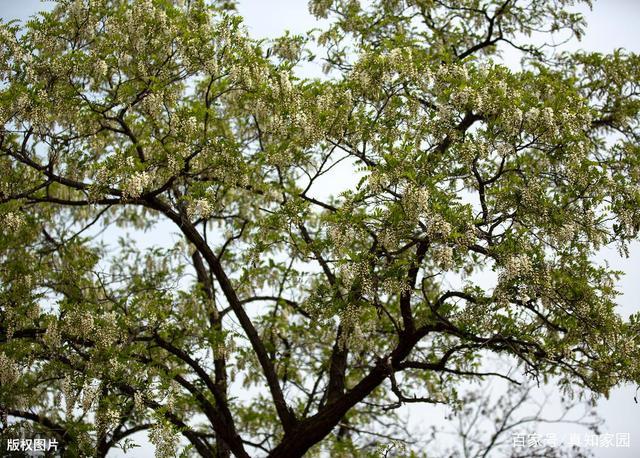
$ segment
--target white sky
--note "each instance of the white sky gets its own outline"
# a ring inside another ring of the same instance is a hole
[[[589,26],[582,42],[569,44],[566,49],[582,48],[589,51],[610,52],[617,48],[623,48],[640,53],[640,0],[595,0],[593,10],[586,13]],[[294,33],[302,33],[319,25],[308,12],[306,0],[240,0],[240,12],[244,17],[251,35],[257,38],[275,37],[288,30]],[[627,432],[631,434],[631,448],[593,449],[598,458],[634,458],[640,456],[640,404],[634,403],[635,387],[628,386],[614,389],[609,400],[602,400],[598,405],[598,412],[607,420],[602,432]],[[635,243],[628,259],[620,259],[614,249],[603,250],[599,260],[607,260],[611,266],[627,273],[618,284],[623,294],[620,298],[621,312],[625,316],[639,309],[640,286],[638,271],[640,264],[640,245]],[[0,0],[0,17],[5,20],[14,19],[24,20],[39,10],[51,7],[51,2],[41,2],[37,0]],[[427,406],[411,409],[412,423],[437,422],[443,415],[443,410]],[[129,453],[125,457],[148,457],[152,453],[146,441],[138,441],[144,446]],[[583,431],[569,427],[556,430],[565,433]]]

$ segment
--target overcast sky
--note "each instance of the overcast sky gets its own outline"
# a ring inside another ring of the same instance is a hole
[[[640,0],[595,0],[593,10],[586,13],[589,26],[582,42],[568,45],[567,49],[581,48],[589,51],[610,52],[617,48],[624,48],[640,53]],[[250,33],[257,38],[276,37],[287,29],[294,33],[301,33],[319,25],[308,13],[306,0],[240,0],[240,12],[244,17]],[[640,404],[636,404],[633,399],[636,387],[629,386],[615,389],[608,400],[602,400],[598,406],[599,413],[605,418],[606,424],[603,432],[627,432],[631,434],[631,448],[593,449],[597,457],[608,458],[634,458],[640,456]],[[620,312],[625,316],[639,309],[640,286],[638,271],[640,264],[640,247],[635,243],[628,259],[620,259],[614,249],[602,251],[599,261],[607,260],[613,268],[624,271],[627,275],[618,283],[623,294],[620,298]],[[51,7],[52,3],[48,1],[42,2],[38,0],[0,0],[0,16],[3,20],[16,19],[24,20],[39,10]],[[428,407],[421,407],[419,411],[412,412],[414,422],[422,422],[427,418],[432,420],[443,414]],[[148,444],[127,454],[126,457],[149,457],[151,452]],[[564,428],[565,433],[572,431]]]

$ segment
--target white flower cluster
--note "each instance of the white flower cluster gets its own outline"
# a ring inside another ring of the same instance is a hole
[[[617,211],[617,215],[620,226],[625,232],[634,236],[637,234],[638,230],[636,227],[634,216],[635,217],[636,213],[628,208],[622,208]],[[636,190],[634,193],[635,195],[640,196],[640,190]]]
[[[578,111],[573,111],[568,108],[565,108],[560,112],[558,122],[569,135],[575,135],[582,130],[589,127],[592,121],[592,117],[590,111],[585,109]]]
[[[541,116],[541,122],[544,127],[551,130],[556,136],[558,132],[558,127],[556,121],[555,114],[553,108],[549,107],[545,107],[542,111]]]
[[[10,212],[5,214],[4,221],[4,227],[7,232],[14,232],[21,228],[25,221],[24,216],[20,214],[14,212]]]
[[[433,249],[433,259],[436,264],[444,271],[451,270],[454,266],[454,251],[452,247],[448,246],[444,246]]]
[[[227,337],[229,338],[224,338],[217,342],[213,347],[214,357],[219,359],[228,357],[230,353],[232,353],[235,349],[235,342],[232,337]]]
[[[75,314],[65,316],[65,323],[67,330],[71,334],[84,338],[92,338],[95,328],[93,316],[89,313],[73,313]]]
[[[119,423],[120,419],[120,413],[116,408],[112,407],[108,409],[107,409],[104,415],[105,421],[106,424],[110,427],[114,427]]]
[[[243,86],[250,90],[259,88],[263,84],[269,80],[269,73],[268,69],[261,65],[252,62],[250,65],[234,65],[229,69],[230,79],[240,86]],[[257,109],[255,113],[262,113],[262,110]],[[274,85],[271,83],[270,89],[274,90]],[[262,108],[258,103],[257,108]]]
[[[366,262],[360,261],[362,262],[350,262],[343,266],[340,271],[346,287],[349,288],[353,285],[356,280],[360,281],[361,290],[363,295],[374,296],[375,292],[374,282]]]
[[[92,336],[95,329],[95,323],[93,315],[89,313],[84,313],[80,315],[79,320],[69,324],[74,326],[78,326],[79,332],[80,330],[80,335],[84,337],[88,337]]]
[[[99,407],[96,413],[96,417],[95,421],[96,425],[96,429],[99,436],[103,434],[112,428],[116,427],[120,421],[120,413],[115,407],[103,408]]]
[[[537,127],[538,123],[538,119],[540,114],[540,110],[536,107],[533,107],[528,110],[527,111],[524,116],[524,120],[529,126],[534,128]]]
[[[531,107],[524,115],[525,126],[531,131],[543,131],[544,138],[552,139],[556,138],[560,133],[561,120],[558,120],[552,107],[545,107],[541,109],[536,107]]]
[[[378,193],[388,186],[391,180],[389,178],[386,173],[382,172],[378,170],[374,170],[367,178],[367,185],[369,189],[372,193]]]
[[[407,48],[397,48],[386,54],[381,54],[377,52],[373,52],[365,53],[355,64],[349,78],[355,84],[353,88],[356,92],[367,98],[374,99],[381,98],[384,93],[384,88],[399,81],[414,80],[420,79],[421,80],[430,79],[426,74],[429,69],[421,68],[417,68],[414,63],[411,51]]]
[[[22,61],[25,56],[24,51],[14,32],[10,29],[10,25],[3,22],[0,26],[0,76],[5,82],[11,74],[11,70],[12,66],[8,63],[12,60],[14,63]]]
[[[451,234],[452,228],[451,224],[444,219],[440,214],[433,214],[427,223],[427,236],[432,240],[446,240]]]
[[[187,208],[187,213],[190,218],[196,217],[201,218],[206,218],[212,215],[215,211],[215,207],[208,198],[199,198],[190,202]]]
[[[62,383],[62,392],[64,397],[65,403],[65,412],[67,419],[71,419],[73,414],[73,410],[77,399],[77,394],[72,382],[70,375],[66,375]]]
[[[288,37],[284,36],[286,37],[281,37],[275,40],[272,47],[273,54],[285,60],[294,61],[299,60],[302,54],[303,49],[301,40],[294,37]]]
[[[458,118],[458,112],[450,105],[439,105],[436,110],[435,115],[430,125],[433,131],[433,137],[443,139],[447,136],[457,135],[455,128]]]
[[[99,59],[95,62],[94,67],[94,74],[97,81],[95,82],[97,82],[108,76],[108,67],[107,63],[103,60]]]
[[[164,108],[164,100],[162,95],[155,92],[151,92],[143,99],[142,104],[142,108],[150,115],[155,118],[160,116]]]
[[[18,368],[15,362],[8,357],[4,353],[0,353],[0,385],[5,386],[13,384],[18,378],[19,373]]]
[[[102,195],[102,191],[100,188],[108,185],[112,176],[111,170],[105,165],[101,165],[96,168],[94,177],[94,181],[91,186],[89,190],[90,199],[95,200],[99,199]]]
[[[182,165],[180,161],[173,155],[168,155],[167,158],[167,171],[173,176],[177,175],[180,171],[182,167]]]
[[[164,422],[156,423],[149,429],[149,440],[155,447],[155,458],[172,458],[176,456],[176,444],[178,443],[177,434],[173,428],[168,424]]]
[[[476,242],[477,238],[476,232],[474,228],[468,228],[458,239],[457,241],[461,246],[468,247],[472,245]]]
[[[134,394],[134,408],[136,412],[141,413],[145,411],[144,396],[145,396],[143,392],[138,390]]]
[[[344,113],[344,110],[336,110],[336,106],[341,106],[342,101],[337,94],[327,93],[310,98],[295,83],[293,74],[286,72],[281,72],[266,79],[266,92],[265,97],[255,102],[255,109],[263,134],[267,138],[273,136],[277,138],[285,136],[297,146],[308,147],[320,141],[325,135],[331,119],[335,118],[337,114]],[[271,162],[277,161],[284,164],[290,163],[293,159],[292,154],[295,148],[287,148],[286,150],[277,152],[281,156],[276,159],[269,157]],[[321,121],[322,115],[328,115],[329,121]],[[275,149],[269,149],[268,153],[272,155],[276,153]]]
[[[333,4],[333,0],[313,0],[309,2],[308,8],[309,6],[309,11],[313,16],[321,18],[327,18],[329,10]]]
[[[349,348],[352,352],[357,352],[366,350],[369,344],[367,337],[367,333],[371,331],[372,321],[364,319],[357,307],[353,305],[350,305],[340,312],[340,320],[343,328],[343,332],[337,344],[345,348]]]
[[[452,81],[456,82],[458,84],[469,81],[469,71],[465,65],[466,64],[455,63],[453,64],[445,64],[438,66],[438,67],[435,73],[435,84],[442,89]]]
[[[189,143],[190,141],[198,131],[198,124],[197,120],[194,116],[190,116],[185,118],[180,118],[177,123],[178,134],[185,143]],[[180,153],[184,156],[189,154],[189,149],[180,149]]]
[[[504,265],[499,277],[501,282],[508,281],[518,278],[527,278],[532,276],[533,272],[533,265],[529,257],[525,254],[520,254],[509,257]]]
[[[574,238],[576,234],[576,225],[572,223],[567,223],[558,228],[554,228],[552,235],[552,238],[557,244],[562,245],[566,245],[571,242]]]
[[[47,327],[44,336],[43,334],[43,339],[45,343],[50,349],[54,350],[60,347],[61,343],[61,335],[57,320],[53,320]]]
[[[399,240],[396,228],[386,226],[381,228],[378,235],[378,239],[381,244],[385,249],[389,250],[393,250],[397,249],[399,244]]]
[[[474,94],[473,90],[469,87],[465,87],[460,90],[455,92],[451,96],[451,102],[455,107],[459,109],[464,110],[471,101],[472,101]]]
[[[97,349],[102,349],[110,347],[119,340],[120,332],[116,319],[117,315],[113,312],[108,312],[101,316],[94,316],[91,312],[74,311],[65,315],[62,329],[67,334],[94,341]],[[49,344],[54,345],[59,342],[60,334],[57,323],[53,322],[50,326],[45,334],[45,341]]]
[[[175,406],[176,396],[177,395],[179,391],[179,387],[175,381],[171,381],[171,382],[167,391],[166,398],[166,406],[169,410],[173,410]]]
[[[337,224],[331,224],[328,231],[329,238],[331,239],[332,244],[336,251],[341,251],[349,247],[358,236],[358,231],[354,228],[350,226],[346,226]]]
[[[406,190],[402,199],[402,203],[405,214],[410,221],[414,221],[429,213],[429,192],[427,189],[419,187],[413,185],[409,185]]]
[[[539,211],[543,211],[546,209],[540,205],[541,199],[545,197],[546,191],[544,187],[544,183],[538,180],[531,180],[521,189],[521,204],[525,207],[538,210]]]
[[[124,182],[124,185],[122,191],[124,197],[134,199],[140,197],[146,188],[152,184],[154,180],[153,174],[144,170],[143,172],[136,172]]]
[[[411,287],[407,283],[407,282],[397,278],[386,278],[382,283],[382,291],[390,295],[395,294],[402,294],[407,292],[411,290]]]
[[[99,385],[92,384],[91,380],[87,380],[83,388],[82,395],[82,403],[81,401],[82,408],[85,413],[90,409],[98,393]]]
[[[524,120],[524,116],[523,111],[519,108],[515,108],[506,115],[505,117],[508,129],[508,132],[512,135],[516,135],[522,131]]]

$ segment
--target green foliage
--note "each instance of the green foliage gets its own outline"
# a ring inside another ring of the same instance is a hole
[[[640,230],[639,57],[620,49],[612,55],[578,53],[547,56],[542,48],[515,39],[538,31],[583,33],[584,24],[569,0],[479,1],[378,0],[364,8],[352,0],[313,0],[309,10],[331,20],[327,30],[313,33],[326,52],[326,78],[310,80],[294,76],[301,61],[315,58],[306,47],[314,35],[286,35],[269,44],[249,38],[231,2],[148,0],[60,0],[51,12],[41,13],[25,24],[5,23],[0,26],[0,218],[0,403],[10,417],[60,439],[67,454],[105,456],[111,447],[131,448],[130,434],[148,429],[159,456],[250,456],[254,455],[414,456],[395,408],[412,401],[460,406],[459,384],[487,377],[484,355],[493,353],[525,369],[520,377],[557,378],[567,393],[585,389],[597,396],[624,382],[640,383],[638,316],[625,320],[616,313],[616,281],[621,273],[595,263],[594,256],[603,246],[616,245],[623,256]],[[507,68],[500,60],[500,46],[514,46],[524,55],[522,69]],[[340,180],[341,195],[326,198],[326,179]],[[367,441],[384,426],[392,442]],[[160,233],[163,247],[146,239]],[[179,434],[190,444],[178,451]]]

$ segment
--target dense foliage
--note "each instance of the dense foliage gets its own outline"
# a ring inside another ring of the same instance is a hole
[[[158,456],[177,456],[178,434],[189,444],[184,455],[293,457],[302,455],[365,456],[376,452],[369,433],[402,434],[396,408],[410,402],[461,404],[460,385],[495,376],[516,383],[526,378],[556,380],[567,393],[605,394],[620,382],[640,382],[640,323],[637,315],[624,320],[616,311],[616,272],[592,260],[600,247],[615,244],[623,256],[640,228],[640,58],[621,49],[612,55],[552,52],[540,40],[582,34],[584,24],[572,0],[373,0],[363,7],[355,0],[311,0],[309,9],[328,26],[307,36],[286,35],[269,43],[248,37],[231,2],[161,0],[59,0],[53,9],[23,24],[5,21],[0,28],[0,395],[5,422],[26,421],[34,429],[59,438],[69,456],[104,455],[113,447],[127,447],[130,434],[148,429]],[[304,80],[295,74],[313,52],[324,57],[326,77]],[[523,58],[520,70],[501,64],[500,49],[515,49]],[[498,373],[486,360],[492,354],[507,360],[516,369]],[[347,191],[328,197],[332,185]]]

